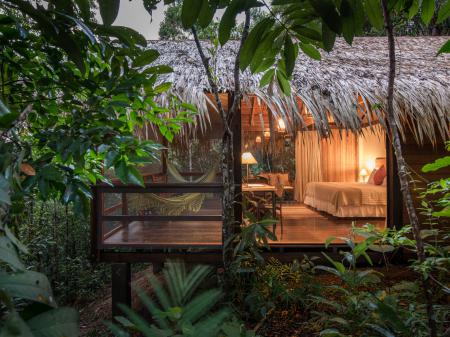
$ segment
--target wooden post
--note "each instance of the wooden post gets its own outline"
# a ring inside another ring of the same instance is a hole
[[[112,277],[112,284],[111,288],[112,298],[112,317],[123,315],[123,313],[118,306],[119,303],[124,304],[131,307],[131,267],[130,263],[115,263],[111,265]]]
[[[398,174],[397,164],[395,154],[391,142],[388,135],[386,135],[386,147],[387,183],[387,226],[390,228],[396,227],[399,228],[403,226],[403,205],[399,179]]]
[[[270,171],[274,173],[274,165],[275,145],[275,129],[272,111],[268,107],[268,115],[269,123],[270,137],[269,154],[270,152],[269,159],[269,163]]]
[[[234,209],[234,216],[236,225],[235,232],[240,231],[240,225],[242,221],[242,166],[241,162],[242,144],[242,133],[241,110],[241,102],[239,102],[239,107],[235,113],[234,117],[233,117],[231,129],[233,130],[233,145],[234,167],[234,182],[235,186]],[[229,105],[232,100],[230,93],[228,99]]]
[[[168,149],[169,143],[167,139],[162,135],[161,134],[162,140],[162,145],[167,149],[162,150],[162,171],[164,178],[165,183],[167,183],[167,167],[168,153]]]

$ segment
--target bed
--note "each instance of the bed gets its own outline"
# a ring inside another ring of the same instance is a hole
[[[326,212],[336,217],[381,218],[386,217],[387,194],[386,186],[366,183],[332,182],[311,182],[306,185],[304,204],[305,204],[318,210]]]

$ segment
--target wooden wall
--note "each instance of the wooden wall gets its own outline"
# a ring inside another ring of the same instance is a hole
[[[438,180],[445,177],[450,177],[450,168],[446,168],[435,172],[423,173],[421,169],[424,165],[444,156],[448,155],[448,153],[445,149],[444,141],[440,140],[437,144],[432,145],[429,141],[421,145],[417,144],[412,134],[410,132],[403,141],[403,150],[405,158],[410,170],[414,184],[412,185],[413,191],[415,197],[416,207],[420,207],[420,201],[418,197],[421,192],[426,188],[427,183]],[[404,206],[403,209],[403,221],[405,225],[409,223],[408,215]],[[444,219],[439,223],[444,225]],[[423,216],[421,220],[425,220]]]

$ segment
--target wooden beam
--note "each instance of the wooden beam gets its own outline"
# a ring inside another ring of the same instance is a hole
[[[111,281],[112,305],[112,317],[124,315],[122,311],[117,304],[123,304],[131,307],[131,267],[130,263],[113,263],[111,267],[112,277]]]
[[[403,226],[403,205],[399,178],[398,176],[397,163],[394,151],[388,133],[386,133],[386,148],[387,180],[387,226],[392,229],[395,225],[398,229]]]
[[[234,209],[234,215],[236,227],[235,230],[236,232],[240,230],[240,226],[242,219],[242,166],[241,162],[242,144],[242,113],[241,115],[242,107],[242,100],[240,100],[238,108],[233,119],[231,128],[233,131],[233,145],[234,167],[234,182],[235,186]],[[229,105],[232,101],[230,93],[229,98]]]
[[[256,96],[252,97],[252,103],[250,115],[249,123],[250,129],[252,126],[254,113],[255,111],[255,105],[256,107],[255,101],[258,99],[255,97]]]

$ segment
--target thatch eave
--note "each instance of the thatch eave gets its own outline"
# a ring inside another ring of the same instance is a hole
[[[292,79],[293,97],[285,97],[275,82],[266,88],[259,88],[260,74],[252,74],[247,70],[241,74],[242,86],[245,95],[256,95],[276,114],[283,118],[291,128],[294,124],[292,120],[301,117],[297,97],[301,100],[313,117],[317,130],[323,134],[329,132],[328,113],[339,127],[356,132],[374,119],[383,121],[383,107],[386,96],[388,65],[387,39],[383,37],[365,37],[356,39],[351,47],[341,40],[337,41],[333,52],[329,53],[322,52],[322,61],[315,61],[302,54],[298,58]],[[449,140],[450,108],[450,55],[436,55],[437,50],[449,37],[400,37],[396,38],[397,48],[397,75],[395,85],[394,106],[395,118],[402,134],[409,128],[413,133],[419,143],[427,139],[434,142],[438,139]],[[160,81],[168,81],[173,83],[171,92],[185,101],[196,105],[200,111],[196,121],[202,130],[209,125],[210,105],[204,92],[209,90],[206,74],[193,41],[149,41],[149,47],[159,50],[161,56],[158,63],[170,65],[174,69],[174,73],[162,75]],[[217,55],[209,55],[212,68],[218,80],[219,90],[225,92],[232,91],[234,86],[233,71],[237,42],[232,41],[218,50]],[[361,103],[357,98],[361,98],[367,108],[361,110]],[[166,99],[163,94],[160,99],[164,105]],[[208,42],[203,42],[206,51],[209,46]]]

